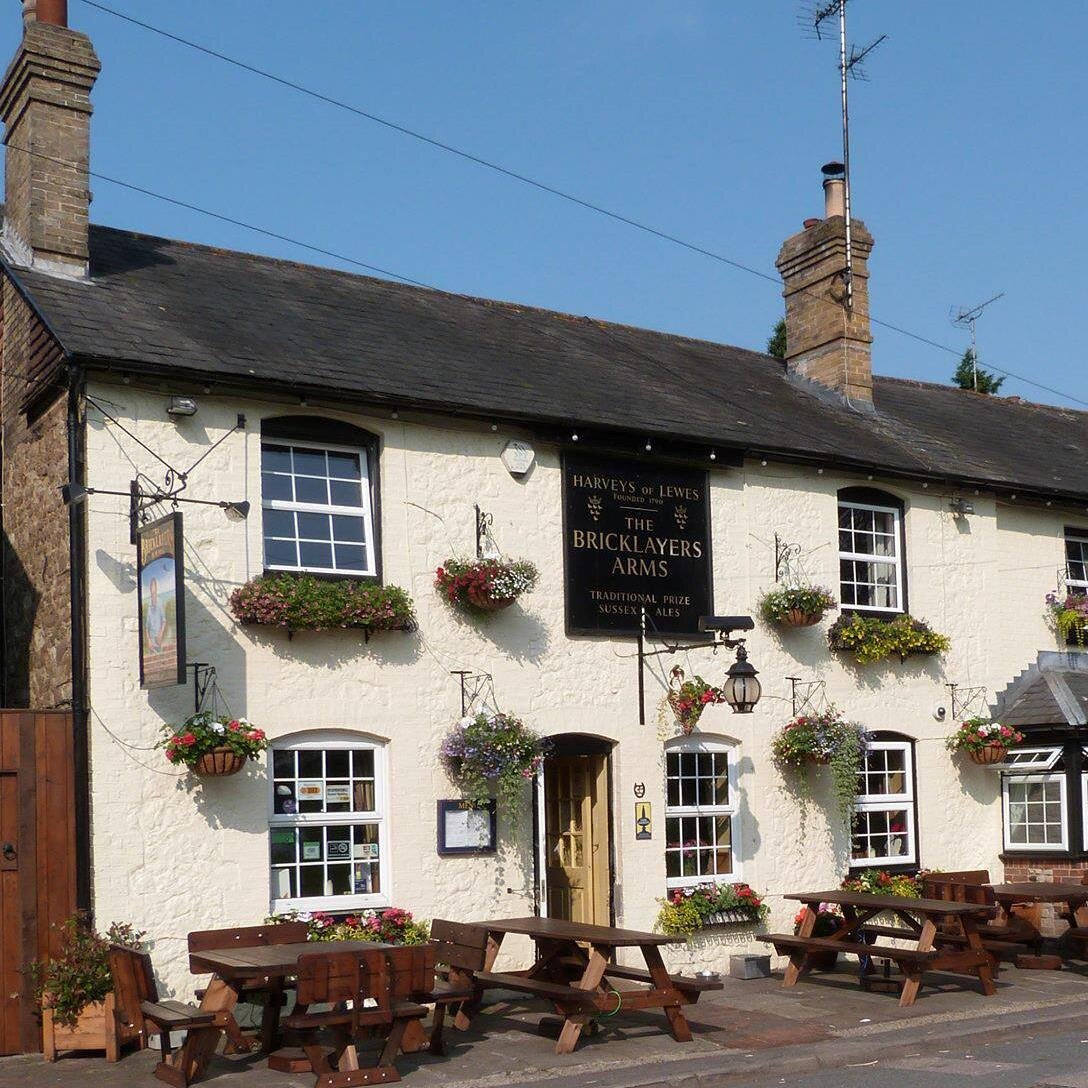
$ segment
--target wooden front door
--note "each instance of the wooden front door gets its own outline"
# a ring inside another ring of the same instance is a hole
[[[40,1050],[41,1030],[36,1017],[32,984],[24,969],[31,962],[57,953],[58,930],[53,926],[75,911],[75,856],[74,775],[71,716],[67,713],[0,710],[0,1055]]]
[[[610,924],[609,893],[611,882],[608,808],[607,757],[602,755],[548,757],[544,769],[545,846],[547,887],[547,913],[549,917],[584,923]]]

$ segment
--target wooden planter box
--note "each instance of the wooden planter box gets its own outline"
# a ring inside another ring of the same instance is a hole
[[[81,1013],[75,1026],[71,1027],[55,1022],[52,1008],[44,1003],[42,1013],[43,1049],[45,1061],[56,1061],[59,1052],[77,1050],[90,1050],[105,1051],[109,1061],[116,1061],[118,1057],[114,1011],[114,996],[111,992],[104,1000],[87,1006]]]

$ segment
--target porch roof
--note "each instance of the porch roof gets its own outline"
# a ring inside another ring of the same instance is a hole
[[[997,694],[992,710],[994,718],[1003,724],[1022,730],[1036,733],[1043,730],[1081,729],[1088,726],[1088,651],[1041,651],[1035,662],[1025,669],[1002,691]]]

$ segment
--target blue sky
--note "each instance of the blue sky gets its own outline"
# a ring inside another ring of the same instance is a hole
[[[120,10],[454,144],[770,273],[781,241],[822,208],[819,166],[840,156],[836,51],[801,34],[795,0],[737,3],[726,0],[470,0],[381,4],[367,0],[103,0]],[[761,349],[783,306],[776,286],[655,239],[161,39],[75,0],[69,0],[71,25],[90,33],[103,62],[93,125],[92,169],[455,291],[507,299]],[[870,82],[852,84],[854,205],[876,238],[870,273],[873,316],[957,348],[966,346],[966,334],[950,325],[948,310],[1006,292],[979,323],[980,353],[989,362],[1088,401],[1075,334],[1087,293],[1080,253],[1088,236],[1085,193],[1088,8],[1079,0],[1052,0],[1029,7],[1006,0],[857,1],[851,5],[851,36],[862,45],[883,32],[889,36],[868,65]],[[95,180],[93,217],[96,222],[318,263],[332,261]],[[957,359],[878,327],[873,367],[885,374],[945,382]],[[11,56],[20,32],[16,6],[0,23],[0,50]],[[1009,378],[1002,392],[1057,403],[1070,401]]]

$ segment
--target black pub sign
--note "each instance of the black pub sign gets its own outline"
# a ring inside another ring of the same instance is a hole
[[[647,631],[678,635],[697,635],[699,618],[713,613],[708,478],[706,471],[568,451],[563,457],[566,621],[569,633],[638,634],[641,608],[647,609]]]

